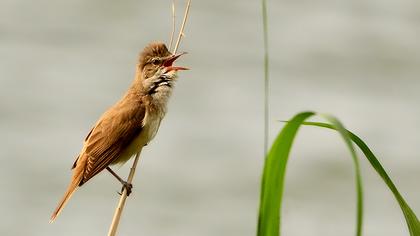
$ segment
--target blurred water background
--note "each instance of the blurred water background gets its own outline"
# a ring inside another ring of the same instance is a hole
[[[138,53],[149,42],[155,40],[168,41],[171,28],[170,1],[51,1],[0,0],[0,110],[1,204],[0,235],[106,235],[118,197],[119,183],[105,171],[78,190],[55,223],[48,224],[49,216],[64,192],[71,175],[70,168],[88,131],[105,109],[119,99],[131,82]],[[261,1],[214,1],[193,1],[185,38],[179,50],[190,52],[177,63],[189,67],[190,71],[182,72],[167,115],[156,138],[143,152],[141,163],[134,182],[134,192],[128,201],[119,230],[120,235],[212,235],[255,235],[258,205],[260,176],[263,162],[263,102]],[[335,114],[352,130],[368,142],[415,211],[420,215],[420,159],[418,150],[420,125],[420,2],[415,0],[371,0],[357,1],[327,0],[313,1],[300,0],[296,1],[268,1],[271,66],[270,140],[274,139],[282,124],[276,121],[287,119],[301,110],[313,110]],[[354,235],[355,199],[351,159],[338,135],[330,131],[305,126],[301,131],[292,153],[286,188],[283,227],[284,235],[307,235],[339,236]],[[367,162],[362,161],[366,201],[365,236],[408,235],[402,215],[391,194]],[[177,1],[178,23],[183,15],[184,1]],[[127,166],[117,170],[122,176],[129,172]]]

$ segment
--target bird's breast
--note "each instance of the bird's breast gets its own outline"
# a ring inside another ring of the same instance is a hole
[[[161,121],[163,118],[164,114],[160,114],[146,113],[146,114],[145,118],[143,122],[143,127],[142,134],[144,129],[144,134],[147,141],[146,144],[152,140],[156,135],[160,125]]]
[[[113,164],[122,164],[129,160],[134,154],[138,152],[155,137],[158,131],[161,121],[166,113],[166,104],[170,94],[158,92],[156,95],[159,97],[153,97],[146,109],[145,115],[141,123],[142,129],[138,136],[134,139],[120,156]]]
[[[149,143],[156,135],[160,125],[161,119],[160,117],[154,117],[148,116],[146,113],[145,119],[147,119],[144,123],[143,127],[139,135],[133,139],[133,140],[116,161],[115,161],[111,164],[123,164],[127,161],[135,154],[140,151],[141,151],[142,147]]]

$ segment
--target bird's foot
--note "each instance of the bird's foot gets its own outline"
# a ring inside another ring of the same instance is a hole
[[[127,195],[128,197],[131,194],[133,186],[131,183],[127,183],[125,180],[122,184],[123,185],[121,189],[121,192],[117,193],[120,195],[122,195],[122,194],[124,190],[125,189],[126,189]]]

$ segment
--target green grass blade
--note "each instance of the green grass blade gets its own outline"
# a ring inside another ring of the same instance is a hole
[[[277,137],[271,149],[266,158],[264,168],[261,187],[260,206],[257,233],[258,236],[276,236],[280,235],[281,206],[283,194],[285,178],[286,167],[290,151],[295,137],[299,128],[306,119],[316,114],[313,112],[302,112],[293,117],[283,128]],[[362,188],[360,170],[358,160],[351,141],[345,129],[338,120],[331,116],[322,115],[334,125],[344,139],[351,152],[354,161],[356,176],[357,204],[357,218],[356,235],[360,236],[362,227],[363,210]]]
[[[266,158],[263,172],[261,188],[260,205],[257,234],[259,236],[275,236],[279,235],[280,217],[280,211],[284,186],[284,179],[287,161],[294,138],[302,122],[314,114],[313,112],[308,112],[304,113],[297,114],[289,123],[288,122],[279,134],[271,148]]]
[[[348,134],[352,140],[362,151],[372,166],[381,177],[385,183],[389,188],[394,195],[399,204],[404,216],[411,236],[420,236],[420,223],[417,217],[401,195],[396,187],[376,157],[370,149],[365,142],[352,132],[347,130]],[[331,125],[326,123],[314,122],[305,122],[304,125],[308,125],[327,128],[336,130],[336,128]]]
[[[320,115],[332,124],[330,125],[335,128],[340,134],[344,140],[350,152],[353,159],[355,171],[357,200],[357,208],[356,229],[356,236],[360,236],[361,234],[363,218],[363,195],[362,184],[359,161],[351,139],[347,131],[338,119],[330,115],[324,115]]]

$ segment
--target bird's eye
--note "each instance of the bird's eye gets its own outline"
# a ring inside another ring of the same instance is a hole
[[[159,65],[160,64],[160,60],[157,58],[156,58],[152,60],[152,64],[155,65]]]

